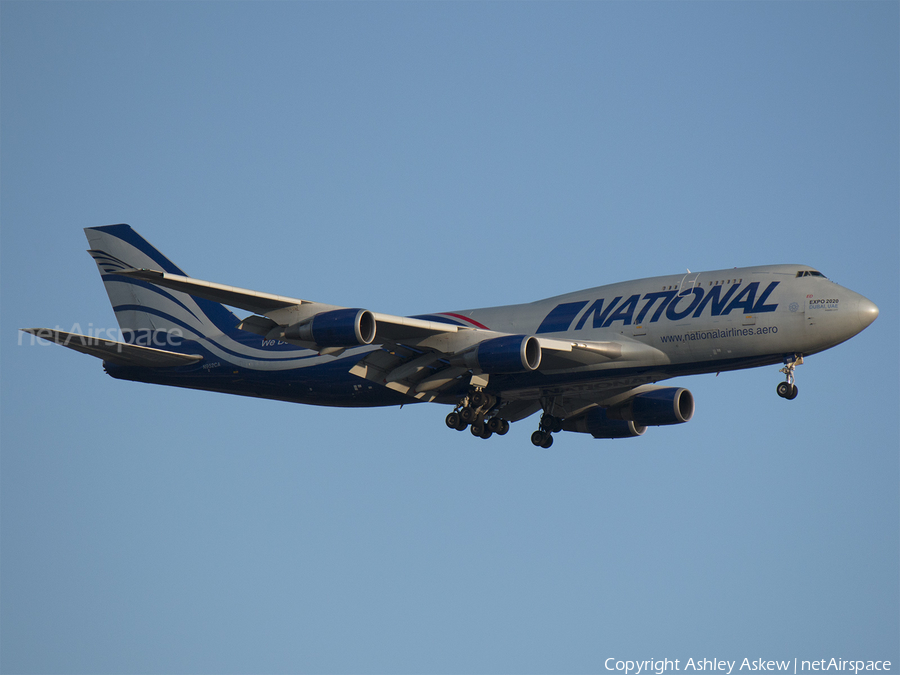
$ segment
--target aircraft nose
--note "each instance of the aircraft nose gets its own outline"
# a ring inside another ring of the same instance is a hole
[[[858,303],[858,315],[861,325],[861,329],[868,327],[877,317],[879,313],[878,307],[871,301],[865,298],[861,298]]]

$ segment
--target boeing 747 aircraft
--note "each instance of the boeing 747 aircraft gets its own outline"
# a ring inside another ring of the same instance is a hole
[[[776,386],[778,395],[789,400],[798,396],[793,372],[806,356],[834,347],[865,329],[878,315],[878,307],[866,298],[828,280],[820,272],[803,265],[773,265],[656,277],[612,284],[525,304],[402,317],[247,290],[191,278],[125,223],[84,230],[120,327],[120,334],[81,335],[56,329],[22,329],[29,333],[101,359],[107,373],[115,378],[326,406],[382,406],[434,401],[452,406],[445,425],[481,438],[507,433],[510,424],[542,410],[539,427],[530,437],[534,446],[551,447],[554,432],[585,432],[598,439],[642,436],[647,427],[683,423],[691,419],[695,401],[687,389],[655,384],[673,377],[781,364],[785,379]],[[252,313],[241,320],[225,305]]]

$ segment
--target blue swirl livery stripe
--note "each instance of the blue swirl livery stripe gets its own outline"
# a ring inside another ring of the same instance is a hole
[[[129,264],[115,256],[112,255],[105,251],[95,249],[91,249],[87,251],[95,261],[99,263],[102,262],[110,263],[119,265],[125,268],[131,268]]]
[[[218,303],[184,293],[193,300],[204,315],[217,329],[226,334],[233,335],[238,332],[237,327],[241,323],[235,315]],[[202,321],[195,312],[168,291],[147,281],[121,276],[112,272],[107,274],[102,274],[101,277],[104,282],[108,281],[131,284],[160,295],[174,302],[186,310],[199,321]]]
[[[187,276],[185,272],[167,258],[133,230],[128,224],[119,224],[92,228],[88,228],[113,236],[130,245],[145,254],[161,267],[163,271],[184,276]]]
[[[120,224],[91,228],[87,228],[115,238],[136,249],[152,260],[162,271],[183,276],[189,276],[136,232],[128,224]],[[190,296],[197,306],[216,327],[225,334],[234,335],[238,332],[239,319],[221,304],[194,296]],[[91,249],[90,254],[96,258],[102,256],[109,260],[123,264],[130,268],[136,266],[112,255],[101,249]],[[114,270],[104,269],[103,273],[114,273]],[[157,289],[149,286],[141,286],[145,288]],[[130,282],[135,283],[135,279]]]
[[[158,294],[182,307],[196,319],[202,323],[202,319],[186,305],[166,290],[142,280],[121,276],[114,273],[100,275],[104,282],[110,281],[113,282],[130,284]],[[140,311],[146,311],[147,307],[141,307]]]
[[[105,273],[109,273],[113,271],[129,269],[128,267],[119,263],[100,260],[94,260],[98,265],[102,267],[102,271]]]
[[[285,363],[313,358],[319,355],[313,353],[306,356],[298,356],[283,358],[262,357],[238,352],[224,346],[193,327],[171,315],[158,309],[137,305],[119,305],[112,308],[116,312],[133,311],[142,312],[158,316],[182,328],[197,337],[198,341],[204,341],[214,346],[223,352],[239,358],[256,361]],[[297,351],[308,351],[298,347]]]

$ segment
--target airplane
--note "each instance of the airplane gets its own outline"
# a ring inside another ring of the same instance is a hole
[[[325,406],[363,407],[432,402],[453,406],[445,421],[447,427],[485,439],[507,433],[512,423],[542,412],[532,444],[549,449],[555,432],[583,432],[599,439],[638,437],[649,427],[686,423],[694,413],[694,398],[687,388],[655,384],[674,377],[783,364],[776,394],[787,400],[796,398],[795,369],[808,356],[840,344],[868,327],[878,317],[878,307],[866,298],[827,279],[822,273],[805,265],[783,264],[661,276],[607,285],[522,304],[403,317],[248,290],[191,278],[126,223],[84,229],[120,328],[85,335],[46,327],[21,330],[102,360],[105,371],[113,378]],[[251,314],[240,319],[226,305]]]

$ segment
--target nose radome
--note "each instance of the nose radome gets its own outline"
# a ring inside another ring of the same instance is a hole
[[[879,313],[878,307],[871,301],[865,298],[861,298],[858,303],[858,313],[859,319],[862,325],[861,329],[868,327],[877,317]]]

